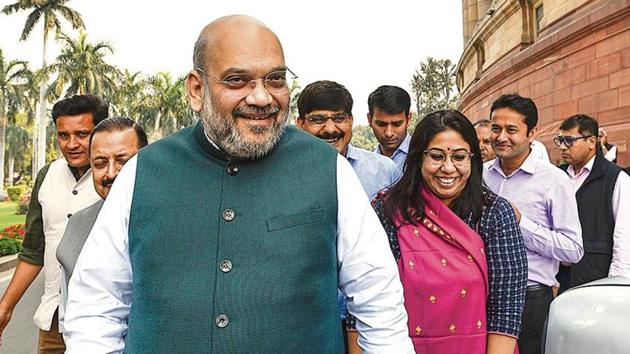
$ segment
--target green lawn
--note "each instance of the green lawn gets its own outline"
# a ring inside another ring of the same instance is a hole
[[[4,229],[8,226],[15,224],[24,224],[26,215],[16,215],[15,212],[17,207],[16,203],[9,201],[4,202],[0,202],[0,229]]]

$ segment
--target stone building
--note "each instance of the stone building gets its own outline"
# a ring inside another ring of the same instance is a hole
[[[630,165],[630,68],[630,0],[463,0],[463,14],[464,50],[457,67],[457,84],[460,94],[459,109],[473,121],[488,116],[492,101],[504,93],[516,93],[534,99],[539,109],[539,124],[538,139],[546,143],[553,162],[559,161],[559,153],[551,141],[562,120],[576,113],[586,113],[596,118],[609,135],[609,141],[618,146],[618,164],[622,166]]]

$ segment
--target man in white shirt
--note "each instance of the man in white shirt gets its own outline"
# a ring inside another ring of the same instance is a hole
[[[561,282],[560,291],[608,276],[619,276],[630,277],[630,219],[626,216],[630,215],[630,177],[614,164],[604,158],[598,139],[598,121],[586,115],[579,114],[571,117],[562,122],[558,136],[554,138],[554,143],[560,148],[562,159],[568,163],[560,167],[567,172],[575,189],[577,200],[585,254],[581,261],[570,266],[570,282],[562,281],[562,271],[558,277]]]
[[[274,33],[258,20],[245,16],[227,16],[214,21],[202,30],[195,45],[192,70],[187,76],[187,93],[192,110],[200,114],[201,121],[143,149],[123,167],[107,198],[78,259],[70,282],[64,329],[69,353],[137,353],[342,352],[343,346],[337,303],[338,287],[348,298],[348,311],[356,317],[363,353],[414,353],[407,331],[407,319],[397,267],[388,247],[387,238],[350,163],[321,140],[285,124],[289,109],[289,70],[285,64],[282,46]]]
[[[40,272],[44,269],[44,292],[39,306],[34,316],[34,321],[39,330],[39,353],[64,353],[65,349],[64,342],[58,328],[58,311],[60,284],[60,270],[55,253],[69,218],[76,212],[94,203],[100,199],[93,186],[89,160],[89,137],[96,124],[108,117],[108,104],[98,97],[89,95],[78,95],[57,102],[53,107],[52,116],[57,132],[57,141],[63,157],[45,166],[38,174],[31,196],[26,222],[26,234],[23,244],[23,250],[19,256],[19,261],[12,279],[0,303],[0,334],[9,322],[13,310],[30,285]]]

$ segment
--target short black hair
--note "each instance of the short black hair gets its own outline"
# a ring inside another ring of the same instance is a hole
[[[323,110],[342,111],[347,114],[352,115],[353,100],[349,91],[342,85],[333,81],[321,80],[312,83],[306,86],[302,91],[297,101],[299,118],[304,118],[306,114],[318,110]]]
[[[52,112],[52,118],[55,125],[59,116],[73,116],[91,112],[94,126],[98,125],[101,121],[107,118],[109,114],[109,104],[98,96],[91,95],[87,94],[88,95],[75,95],[57,102],[53,107]]]
[[[583,114],[576,114],[564,120],[561,124],[559,130],[569,130],[577,127],[579,133],[583,136],[593,136],[598,137],[598,122],[593,118],[587,115]]]
[[[490,127],[491,125],[491,121],[488,119],[484,119],[486,118],[482,119],[481,119],[475,122],[474,125],[475,128],[480,127]]]
[[[527,126],[527,134],[538,124],[538,110],[533,100],[521,96],[517,94],[507,94],[501,96],[493,102],[490,112],[492,114],[496,109],[505,108],[509,108],[525,116],[524,122]]]
[[[138,149],[142,148],[148,145],[148,141],[147,136],[142,126],[136,122],[129,118],[125,117],[111,117],[105,119],[98,123],[91,133],[89,140],[89,150],[91,153],[91,146],[94,135],[99,132],[103,132],[124,131],[129,129],[133,129],[137,136],[138,145]]]
[[[386,85],[382,85],[370,94],[368,98],[368,106],[370,115],[374,114],[374,109],[377,108],[388,114],[393,115],[403,113],[408,116],[410,111],[411,101],[410,95],[403,89],[396,86]]]

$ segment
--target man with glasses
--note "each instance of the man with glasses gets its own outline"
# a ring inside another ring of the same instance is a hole
[[[575,198],[574,191],[566,174],[555,166],[534,156],[530,145],[534,137],[538,120],[537,107],[531,99],[514,94],[500,96],[491,106],[491,142],[497,157],[494,162],[485,168],[484,181],[491,190],[512,203],[520,226],[528,257],[528,282],[525,306],[522,319],[523,328],[518,340],[520,354],[540,353],[544,325],[550,304],[553,299],[552,287],[556,285],[556,275],[560,261],[574,263],[579,262],[583,255],[583,251],[577,204]]]
[[[584,248],[584,256],[581,261],[570,266],[570,278],[570,282],[561,281],[560,291],[608,276],[621,276],[630,277],[630,218],[630,178],[621,169],[604,157],[598,139],[598,121],[582,113],[570,117],[561,123],[559,135],[554,138],[554,143],[560,149],[562,158],[567,163],[560,166],[568,174],[576,194]]]
[[[348,308],[357,318],[364,353],[414,353],[406,328],[407,319],[396,265],[388,249],[387,238],[349,163],[326,144],[286,124],[289,108],[290,73],[285,64],[282,46],[274,33],[258,20],[245,16],[227,16],[210,23],[201,32],[194,47],[193,69],[187,76],[187,91],[191,109],[199,114],[200,122],[146,147],[126,163],[115,181],[78,259],[69,286],[64,328],[70,354],[75,353],[338,353],[344,350],[337,303],[337,288],[350,298]]]
[[[396,165],[388,158],[351,145],[353,120],[352,113],[353,100],[348,90],[343,86],[335,82],[323,80],[314,82],[306,86],[298,98],[298,111],[299,115],[295,124],[301,129],[325,141],[337,150],[341,156],[345,157],[353,168],[370,200],[374,198],[378,192],[394,183],[396,178]],[[339,308],[342,322],[346,332],[346,339],[349,354],[356,352],[357,335],[353,317],[348,315],[346,307],[347,299],[343,294],[339,292]]]
[[[353,120],[352,113],[353,100],[348,90],[343,86],[335,82],[322,80],[307,85],[298,98],[298,116],[296,123],[299,128],[327,142],[349,161],[354,170],[357,174],[370,200],[381,190],[393,184],[396,178],[396,166],[394,162],[383,156],[351,145]]]

